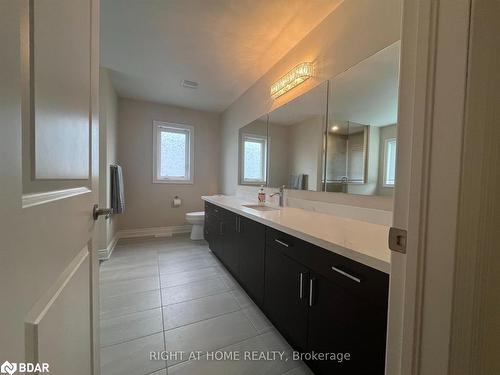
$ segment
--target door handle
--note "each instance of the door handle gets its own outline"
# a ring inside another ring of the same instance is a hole
[[[113,209],[111,208],[98,209],[98,204],[95,204],[93,207],[93,217],[94,221],[98,219],[100,215],[101,216],[105,216],[105,219],[108,219],[113,213]]]
[[[314,303],[314,295],[313,297],[314,285],[315,279],[313,278],[311,278],[309,284],[309,306],[312,307]]]

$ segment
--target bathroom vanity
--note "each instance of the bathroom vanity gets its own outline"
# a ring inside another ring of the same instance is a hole
[[[224,196],[205,197],[205,236],[211,249],[296,351],[304,353],[331,353],[343,355],[343,360],[305,360],[316,374],[384,374],[389,274],[389,250],[386,245],[388,227],[290,207],[261,209],[248,207],[248,203],[237,198]]]

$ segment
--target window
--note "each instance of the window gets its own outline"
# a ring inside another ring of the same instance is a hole
[[[266,138],[258,135],[243,135],[242,144],[242,177],[243,183],[252,184],[258,184],[265,183],[266,177],[266,166],[267,142]]]
[[[192,126],[153,121],[154,145],[154,153],[153,157],[154,163],[154,183],[193,183],[193,162],[194,154],[193,143],[194,129]]]
[[[385,147],[384,180],[384,186],[389,187],[394,187],[395,182],[396,166],[396,138],[385,139]]]

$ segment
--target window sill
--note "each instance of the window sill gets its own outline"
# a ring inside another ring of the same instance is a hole
[[[174,180],[154,179],[153,182],[153,184],[177,184],[192,185],[194,184],[193,180]]]

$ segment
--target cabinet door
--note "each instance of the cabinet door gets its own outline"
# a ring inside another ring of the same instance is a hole
[[[323,361],[311,361],[309,364],[317,374],[344,374],[369,375],[384,374],[385,358],[386,325],[387,313],[383,303],[376,304],[360,298],[355,289],[357,286],[354,280],[351,287],[341,286],[311,271],[310,284],[311,295],[309,311],[308,352],[327,353],[349,353],[350,359]]]
[[[307,324],[308,311],[306,289],[305,287],[308,281],[308,270],[306,267],[285,255],[280,248],[281,244],[267,240],[266,244],[264,309],[269,317],[294,348],[298,350],[304,350],[306,346]]]
[[[223,254],[221,259],[224,264],[233,275],[237,278],[238,268],[238,241],[237,236],[238,216],[230,211],[224,210],[222,218],[222,240]]]
[[[264,286],[264,268],[265,246],[265,226],[254,221],[243,217],[239,217],[238,230],[239,256],[239,281],[247,292],[259,306],[263,306]]]
[[[220,259],[222,259],[223,255],[222,236],[223,224],[221,219],[217,216],[212,213],[206,213],[206,228],[209,245],[210,250]]]

